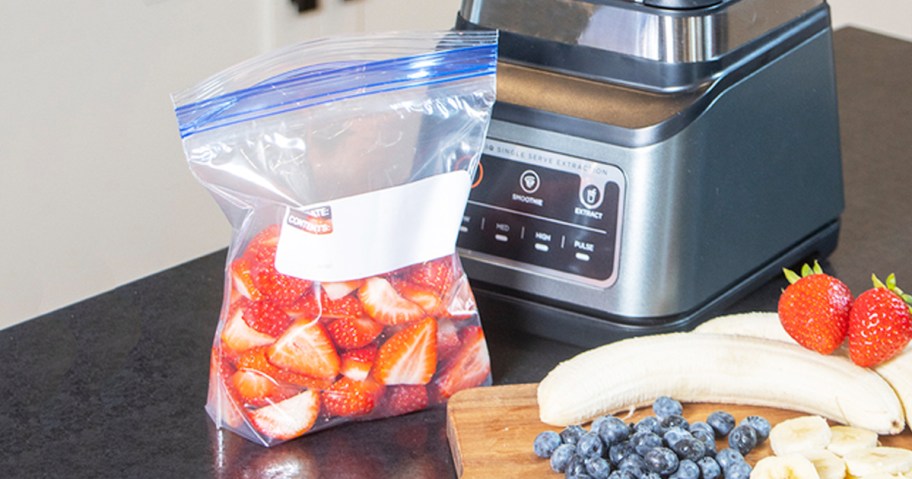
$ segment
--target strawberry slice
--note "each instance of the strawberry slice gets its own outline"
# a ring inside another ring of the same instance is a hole
[[[313,389],[322,390],[327,388],[331,385],[332,381],[328,379],[315,377],[299,374],[277,367],[268,361],[267,356],[268,346],[264,346],[251,349],[241,354],[237,361],[237,367],[240,369],[246,369],[260,372],[278,381],[295,386]]]
[[[276,381],[263,373],[255,370],[239,369],[229,379],[229,383],[233,391],[236,392],[241,402],[248,405],[261,406],[274,401],[274,397],[280,389]]]
[[[250,415],[254,427],[264,435],[277,440],[288,440],[302,435],[308,431],[314,426],[320,410],[320,396],[318,392],[311,390],[307,390],[292,397],[270,405],[262,407],[254,411]]]
[[[261,300],[257,301],[247,301],[244,306],[243,311],[243,318],[245,323],[256,331],[275,337],[280,335],[287,328],[291,321],[289,316],[272,302],[267,300]]]
[[[376,346],[347,351],[341,355],[341,366],[340,370],[341,374],[351,379],[361,381],[367,378],[376,358],[377,352]]]
[[[331,300],[337,300],[348,295],[359,288],[362,284],[362,280],[353,280],[355,281],[335,282],[326,282],[322,283],[323,293]]]
[[[437,386],[441,399],[447,399],[460,390],[481,385],[490,377],[490,361],[482,329],[480,326],[469,326],[464,328],[461,334],[462,345],[445,367],[436,381]]]
[[[227,319],[224,325],[220,336],[223,346],[230,352],[239,353],[255,347],[271,344],[275,341],[274,337],[262,332],[257,331],[246,324],[243,318],[244,307],[248,301],[242,299],[230,305]]]
[[[322,393],[323,404],[328,414],[332,416],[352,417],[366,415],[373,411],[382,395],[383,389],[382,385],[370,379],[359,381],[344,376]]]
[[[458,329],[455,323],[450,318],[439,318],[438,323],[437,344],[438,356],[442,358],[450,358],[459,347],[461,343],[458,333]]]
[[[399,294],[405,299],[418,305],[429,315],[437,317],[443,316],[447,314],[447,309],[439,293],[432,288],[407,281],[398,280],[391,283]]]
[[[272,364],[298,374],[330,379],[335,377],[339,372],[340,360],[331,339],[324,328],[317,320],[302,319],[294,322],[288,329],[267,351],[267,358]]]
[[[435,319],[428,317],[399,331],[392,336],[381,346],[371,374],[376,379],[381,383],[386,385],[405,384],[425,384],[429,382],[435,372],[437,359],[437,323]]]
[[[457,276],[454,273],[454,255],[449,255],[437,259],[421,263],[408,267],[406,274],[409,282],[428,288],[439,296],[441,296],[447,292]]]
[[[281,230],[281,226],[277,224],[273,224],[259,232],[248,244],[244,253],[244,256],[250,259],[255,263],[270,266],[274,266],[277,247]]]
[[[388,387],[385,395],[384,408],[384,412],[391,416],[400,415],[424,409],[428,407],[429,403],[429,399],[426,387],[423,385],[399,385]]]
[[[355,296],[345,296],[341,298],[333,300],[329,296],[325,294],[321,296],[321,313],[322,317],[327,319],[344,318],[360,318],[367,315],[360,301]]]
[[[379,336],[384,327],[372,319],[364,317],[365,318],[343,318],[335,320],[327,325],[327,330],[330,336],[338,347],[346,349],[356,349],[366,346]]]
[[[236,301],[240,297],[257,300],[262,298],[254,283],[253,278],[253,274],[254,266],[250,259],[242,256],[231,263],[230,267],[230,271],[232,290],[232,301]]]
[[[260,265],[253,274],[252,278],[254,286],[264,299],[268,299],[274,302],[278,306],[283,308],[292,306],[303,296],[307,293],[312,293],[313,285],[311,281],[298,278],[280,273],[272,266]]]
[[[398,325],[412,322],[422,319],[426,314],[420,306],[402,297],[393,287],[388,280],[378,277],[373,277],[366,280],[359,289],[358,294],[364,308],[368,315],[378,322],[384,325]]]
[[[303,318],[312,319],[316,318],[320,315],[321,307],[313,290],[308,290],[296,300],[282,309],[292,318],[295,319]]]

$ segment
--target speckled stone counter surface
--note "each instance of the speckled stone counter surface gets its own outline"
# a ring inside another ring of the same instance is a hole
[[[0,332],[0,477],[137,478],[239,478],[318,477],[363,478],[376,477],[443,478],[456,476],[445,435],[445,411],[441,408],[369,423],[352,423],[267,449],[215,429],[204,411],[210,348],[220,306],[224,256],[223,250]],[[912,44],[854,29],[836,32],[836,54],[847,203],[839,247],[823,266],[844,278],[854,292],[865,288],[870,274],[896,272],[901,283],[912,284],[912,259],[908,254],[912,230],[912,56]],[[484,318],[496,384],[539,381],[556,363],[577,353],[580,348],[511,331],[495,318]],[[731,311],[773,310],[784,281],[776,279],[731,307]]]

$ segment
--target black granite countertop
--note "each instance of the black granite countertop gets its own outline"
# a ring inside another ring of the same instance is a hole
[[[455,477],[445,432],[445,409],[439,408],[396,418],[345,425],[267,449],[215,429],[204,410],[210,349],[220,306],[225,251],[220,251],[4,330],[0,334],[0,477],[131,477],[227,478],[332,477]],[[844,214],[839,246],[824,267],[845,279],[854,292],[864,289],[872,271],[884,276],[892,271],[903,281],[912,282],[912,260],[907,257],[912,230],[909,208],[912,197],[912,44],[852,28],[837,31],[835,41],[847,207]],[[538,381],[559,361],[578,353],[580,348],[512,331],[492,322],[485,322],[496,384]],[[730,311],[773,310],[784,280],[773,280],[733,306]]]

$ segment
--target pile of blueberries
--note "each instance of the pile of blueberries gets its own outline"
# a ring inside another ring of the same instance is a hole
[[[736,426],[734,416],[724,411],[715,411],[704,421],[689,423],[683,416],[683,408],[680,402],[664,395],[652,404],[654,414],[630,425],[615,416],[603,416],[592,421],[589,431],[578,425],[569,426],[560,432],[544,431],[535,438],[532,448],[537,456],[550,460],[550,466],[555,472],[564,473],[566,478],[587,479],[749,479],[751,467],[743,457],[767,438],[771,427],[769,421],[759,416],[747,416]],[[716,440],[725,438],[728,447],[717,451]]]

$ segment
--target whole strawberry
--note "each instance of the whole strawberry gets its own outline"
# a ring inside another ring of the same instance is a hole
[[[807,348],[822,354],[830,354],[842,344],[848,332],[850,311],[853,297],[848,287],[840,280],[823,272],[816,261],[813,266],[803,265],[801,276],[787,269],[783,270],[790,284],[783,292],[778,303],[778,311],[781,323],[786,332],[797,342]]]
[[[856,299],[851,312],[848,335],[849,353],[853,362],[860,366],[870,367],[888,360],[904,349],[912,337],[912,312],[909,305],[912,301],[912,296],[906,294],[896,286],[895,274],[887,276],[886,285],[875,276],[871,275],[875,287],[864,292]]]

